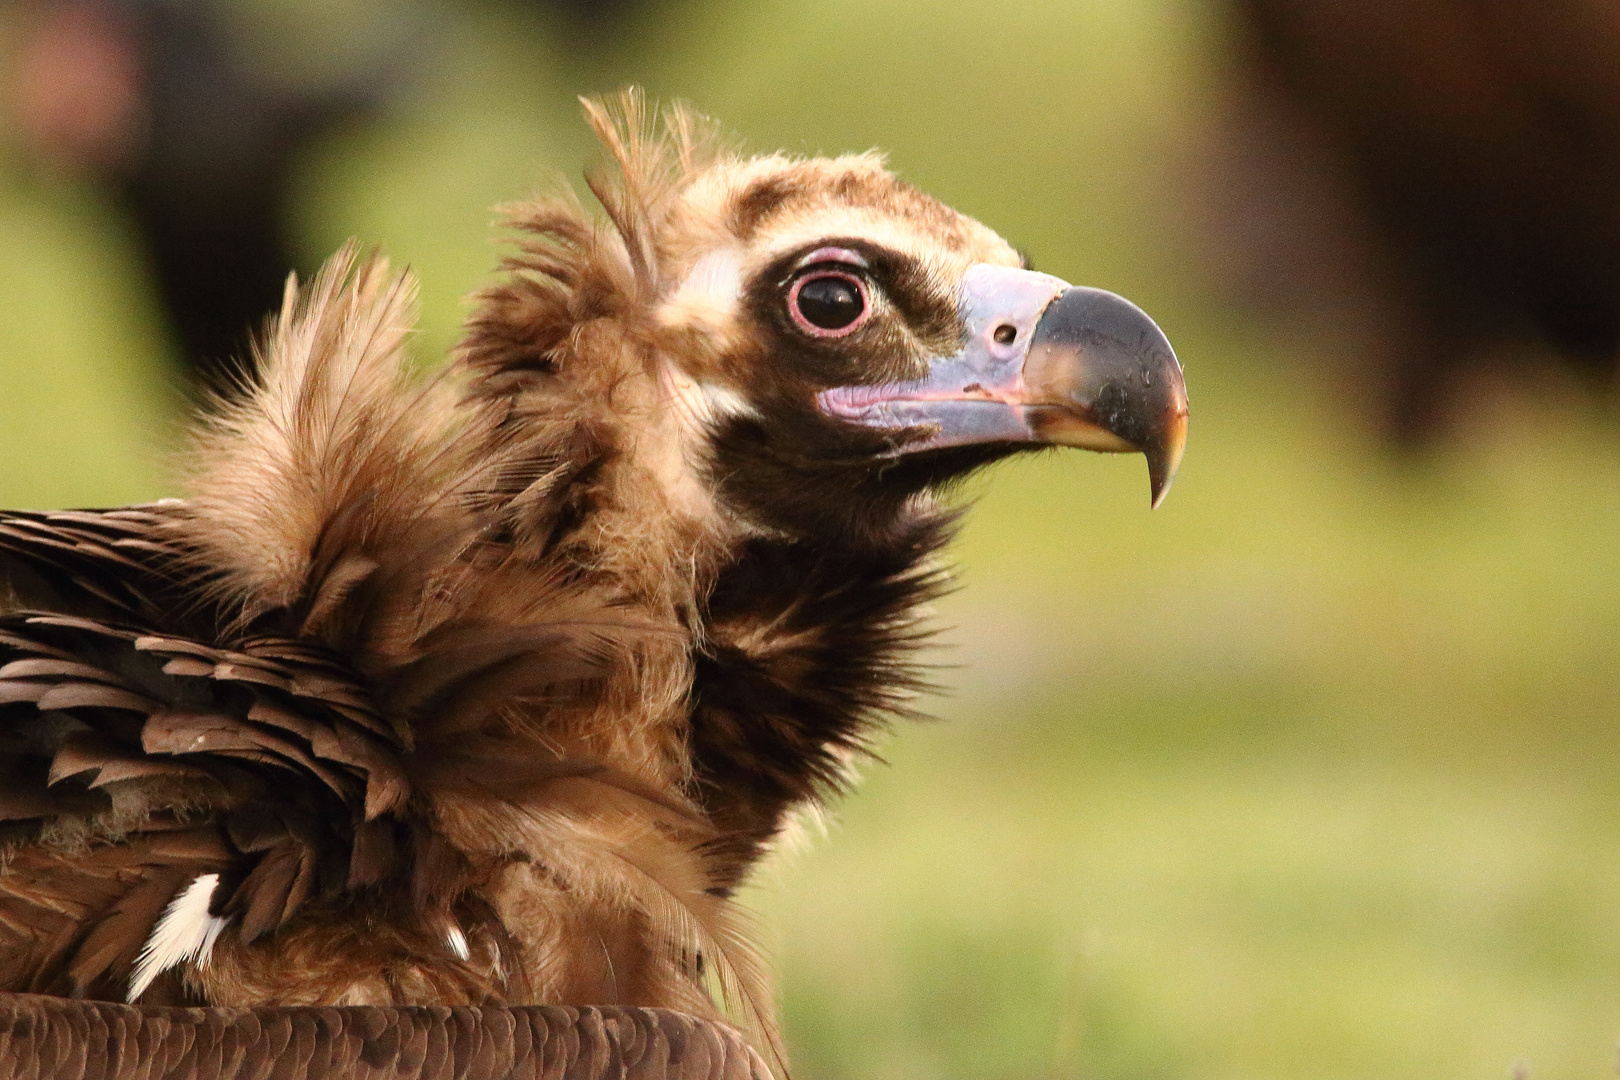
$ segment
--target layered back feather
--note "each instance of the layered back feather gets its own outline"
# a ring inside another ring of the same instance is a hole
[[[336,598],[319,596],[336,569],[314,566],[318,548],[340,548],[352,559],[386,544],[407,547],[428,516],[442,520],[457,509],[444,498],[460,481],[453,443],[456,419],[444,380],[416,380],[402,356],[416,319],[416,285],[375,256],[358,267],[352,242],[331,258],[307,290],[289,278],[281,313],[255,347],[257,382],[218,402],[194,438],[183,540],[213,596],[248,620],[275,608],[330,609]],[[360,572],[352,564],[336,572],[337,588]]]

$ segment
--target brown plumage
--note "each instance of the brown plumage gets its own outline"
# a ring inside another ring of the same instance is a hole
[[[105,1003],[87,1004],[40,996],[0,995],[0,1080],[99,1080],[111,1076],[139,1076],[144,1080],[207,1080],[272,1076],[289,1080],[435,1080],[446,1077],[498,1077],[502,1080],[766,1080],[762,1061],[730,1029],[664,1010],[606,1007],[406,1008],[144,1009]]]
[[[1186,414],[1179,369],[1157,329],[1125,301],[1029,272],[999,237],[892,178],[875,157],[745,159],[718,148],[698,118],[676,109],[657,132],[632,97],[586,108],[614,164],[590,178],[607,223],[560,196],[511,209],[524,241],[479,303],[453,364],[421,377],[403,355],[414,287],[379,259],[340,253],[307,290],[293,287],[261,347],[261,376],[200,428],[185,499],[123,510],[0,515],[0,766],[8,779],[0,798],[0,989],[155,1006],[479,1007],[511,1024],[510,1005],[655,1007],[718,1022],[711,984],[768,1055],[780,1059],[765,973],[729,894],[794,812],[838,789],[885,716],[901,712],[918,676],[907,656],[922,635],[918,609],[943,583],[933,560],[953,521],[930,492],[972,468],[1025,447],[1055,443],[1147,452],[1158,498],[1178,459]],[[404,1022],[397,1013],[366,1013],[365,1024]]]

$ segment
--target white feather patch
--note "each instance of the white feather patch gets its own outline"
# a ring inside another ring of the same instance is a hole
[[[451,925],[446,933],[446,944],[454,955],[461,961],[468,961],[470,957],[470,952],[467,940],[463,931],[457,926]]]
[[[705,518],[714,514],[713,494],[700,465],[708,458],[708,443],[717,424],[728,417],[759,416],[757,408],[738,390],[694,376],[672,359],[666,360],[657,375],[674,424],[645,427],[638,450],[668,496],[673,507],[694,517]],[[665,325],[696,332],[707,348],[724,351],[729,337],[737,328],[737,314],[743,290],[743,265],[741,252],[725,248],[703,255],[660,308],[657,316]]]
[[[758,409],[739,391],[719,384],[697,380],[672,363],[662,371],[662,381],[676,411],[684,442],[695,446],[708,435],[708,429],[725,417],[760,416]]]
[[[761,415],[757,407],[739,392],[729,387],[716,384],[699,382],[696,388],[706,403],[712,418],[737,417],[757,417]]]
[[[227,920],[209,913],[209,904],[220,879],[216,872],[196,878],[170,902],[141,951],[134,967],[126,1000],[133,1003],[161,973],[179,964],[195,959],[200,964],[206,964],[211,950]]]
[[[713,513],[713,493],[701,475],[698,463],[704,459],[711,434],[718,421],[729,416],[759,415],[757,409],[740,393],[728,387],[697,380],[672,363],[666,363],[660,371],[660,379],[673,422],[673,427],[662,427],[660,436],[647,431],[641,450],[674,506],[698,518]]]
[[[690,324],[712,332],[723,330],[734,319],[743,288],[741,253],[726,247],[709,253],[698,259],[685,279],[670,297],[660,312],[660,319],[667,325]]]

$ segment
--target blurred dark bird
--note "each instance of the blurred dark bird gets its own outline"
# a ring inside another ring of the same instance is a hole
[[[32,0],[20,18],[15,69],[7,80],[21,131],[41,157],[100,180],[131,218],[186,367],[200,388],[221,388],[236,374],[231,364],[245,352],[249,331],[277,308],[285,275],[296,264],[288,219],[295,174],[310,147],[325,136],[376,117],[407,83],[406,73],[422,51],[420,44],[375,25],[379,40],[345,49],[343,65],[328,64],[319,78],[288,79],[244,44],[254,39],[241,10],[222,0]]]
[[[192,1077],[248,1076],[292,1037],[337,1063],[393,1061],[419,1038],[439,1047],[435,1078],[486,1051],[507,1064],[549,1023],[568,1075],[598,1075],[604,1036],[661,1047],[673,1075],[708,1075],[693,1040],[722,1016],[712,983],[770,1055],[778,1052],[765,976],[729,896],[795,812],[839,790],[880,724],[918,687],[919,606],[944,583],[935,559],[955,520],[934,492],[985,463],[1050,444],[1146,454],[1155,503],[1171,482],[1185,438],[1186,399],[1178,363],[1157,327],[1127,300],[1031,271],[999,236],[890,176],[876,157],[744,159],[718,147],[704,122],[676,108],[656,133],[635,97],[586,109],[613,163],[589,178],[608,220],[596,223],[569,197],[512,207],[523,242],[479,302],[453,364],[424,378],[404,358],[414,287],[380,260],[339,253],[307,290],[293,288],[260,349],[260,378],[200,429],[186,499],[114,510],[0,516],[0,814],[7,846],[0,881],[0,989],[61,997],[0,999],[0,1060],[56,1060],[15,1076],[120,1075],[112,1064],[62,1072],[87,1031],[132,1031],[153,1015],[90,1002],[215,1006],[150,1028],[142,1054],[195,1053]],[[736,1051],[713,1067],[755,1069]],[[508,1075],[485,1064],[457,1076]]]
[[[1287,219],[1303,236],[1294,260],[1368,261],[1382,299],[1374,334],[1389,351],[1383,406],[1388,433],[1408,443],[1434,434],[1474,373],[1491,365],[1508,367],[1551,354],[1597,385],[1611,385],[1620,355],[1620,100],[1620,7],[1602,0],[1412,0],[1404,3],[1235,0],[1258,96],[1284,112],[1286,139],[1320,146],[1319,156],[1348,196],[1351,236],[1323,235],[1320,222],[1344,216],[1336,209],[1308,202]],[[1270,269],[1280,287],[1306,268],[1281,264]],[[1254,186],[1257,163],[1248,161],[1237,184]],[[1289,212],[1286,199],[1260,213]]]

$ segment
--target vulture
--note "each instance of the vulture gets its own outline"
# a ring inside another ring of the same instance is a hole
[[[738,155],[684,106],[658,114],[633,93],[584,105],[607,163],[587,176],[601,216],[564,193],[508,209],[519,242],[475,305],[451,363],[426,374],[407,358],[415,286],[381,259],[344,248],[306,288],[291,280],[246,384],[200,424],[187,465],[186,497],[114,509],[0,515],[0,1077],[749,1077],[782,1067],[765,974],[732,893],[797,814],[843,787],[877,731],[916,690],[924,603],[945,584],[937,557],[957,518],[939,491],[976,468],[1024,450],[1061,445],[1146,455],[1155,504],[1177,471],[1188,413],[1180,366],[1156,324],[1126,299],[1036,272],[997,234],[895,178],[874,153],[821,159]]]

